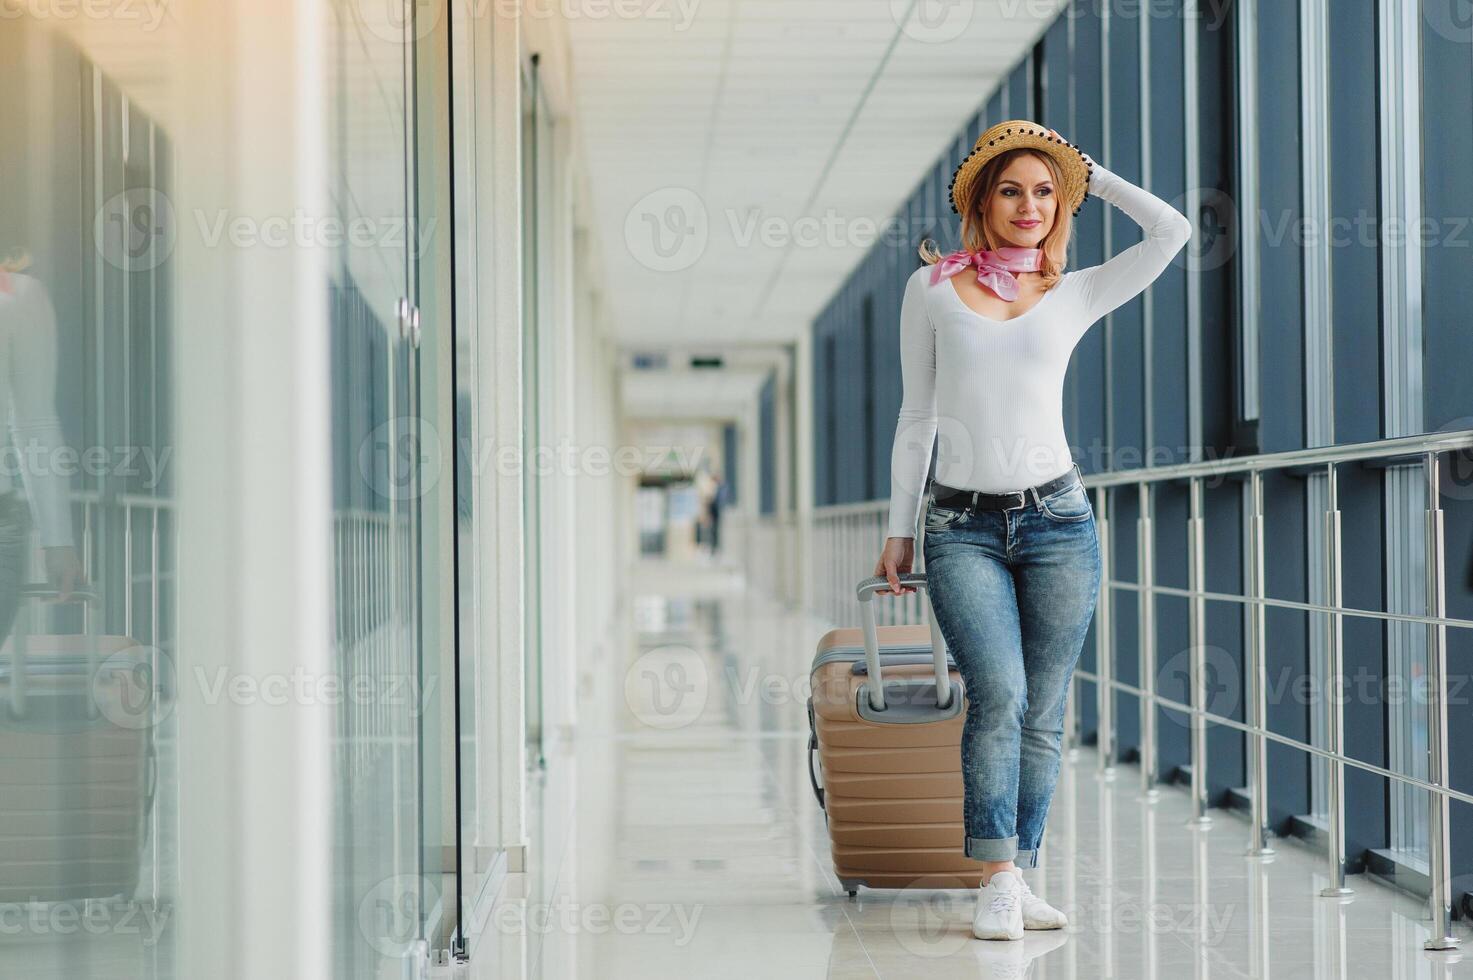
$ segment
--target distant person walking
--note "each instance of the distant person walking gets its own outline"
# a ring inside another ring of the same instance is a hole
[[[722,507],[727,486],[719,474],[714,474],[714,482],[712,492],[708,502],[708,514],[709,518],[711,551],[713,556],[718,552],[720,539],[719,534]]]

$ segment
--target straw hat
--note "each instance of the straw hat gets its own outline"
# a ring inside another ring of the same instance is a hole
[[[1037,149],[1051,156],[1059,166],[1063,184],[1057,191],[1063,203],[1077,216],[1086,198],[1092,163],[1077,146],[1052,135],[1048,128],[1029,120],[1010,120],[991,127],[980,136],[973,148],[957,167],[949,185],[950,198],[953,212],[961,214],[958,202],[967,192],[985,164],[999,153],[1020,148]]]

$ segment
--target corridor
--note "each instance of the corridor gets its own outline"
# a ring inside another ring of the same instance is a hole
[[[1022,943],[975,941],[968,929],[976,891],[953,888],[864,889],[851,900],[834,877],[824,822],[805,769],[807,673],[814,643],[826,625],[743,586],[734,569],[642,563],[629,580],[638,584],[621,619],[625,657],[579,679],[582,730],[556,753],[534,808],[545,874],[518,877],[509,907],[491,912],[491,928],[505,929],[503,958],[446,975],[476,980],[688,980],[915,978],[1030,978],[1034,980],[1304,978],[1473,977],[1473,961],[1421,949],[1429,933],[1426,903],[1383,882],[1354,878],[1349,900],[1318,897],[1328,882],[1320,856],[1298,841],[1277,841],[1272,859],[1245,858],[1246,821],[1216,809],[1209,829],[1191,829],[1189,799],[1180,788],[1164,787],[1154,802],[1143,799],[1133,766],[1102,778],[1092,748],[1076,749],[1062,769],[1034,889],[1071,916],[1067,930],[1029,932]]]
[[[1473,980],[1473,44],[1466,0],[0,0],[0,824],[0,980],[802,980],[806,977],[1341,980]]]

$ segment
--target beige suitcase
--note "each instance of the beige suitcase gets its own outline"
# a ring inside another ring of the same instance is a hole
[[[149,706],[151,669],[136,641],[126,636],[96,634],[27,634],[22,629],[5,638],[0,648],[0,852],[0,903],[42,903],[111,898],[131,899],[137,887],[156,770],[153,734],[146,718],[137,714],[138,706]],[[47,586],[23,586],[23,602],[55,595]],[[92,601],[92,593],[76,592],[73,601]]]
[[[981,863],[965,857],[960,745],[965,713],[964,687],[933,618],[931,626],[876,626],[872,599],[877,589],[888,587],[884,576],[860,583],[861,628],[831,629],[819,642],[811,670],[809,766],[814,790],[827,819],[835,874],[852,898],[860,886],[895,888],[918,884],[934,887],[976,888],[980,885]],[[900,575],[903,584],[925,589],[924,573]]]

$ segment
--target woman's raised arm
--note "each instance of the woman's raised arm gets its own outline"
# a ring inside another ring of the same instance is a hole
[[[1078,272],[1080,288],[1087,314],[1086,327],[1142,292],[1152,284],[1191,237],[1193,229],[1188,218],[1159,197],[1117,175],[1091,159],[1093,168],[1088,187],[1089,193],[1119,208],[1142,228],[1145,238],[1101,264]]]

